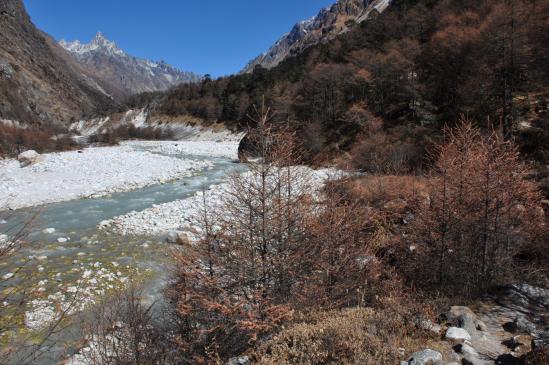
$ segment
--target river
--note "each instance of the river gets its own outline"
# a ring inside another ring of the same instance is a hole
[[[212,158],[180,154],[178,158],[210,161],[214,166],[196,174],[173,182],[94,199],[82,199],[42,206],[38,208],[17,210],[9,213],[0,213],[0,232],[10,235],[27,225],[24,247],[16,254],[0,262],[0,274],[11,273],[23,264],[30,278],[20,285],[28,285],[30,280],[32,290],[36,298],[27,304],[27,315],[19,320],[20,326],[39,328],[45,309],[41,311],[40,303],[51,301],[67,301],[71,293],[78,291],[84,293],[86,297],[98,296],[136,276],[145,281],[146,300],[154,300],[159,297],[166,278],[166,266],[169,262],[169,246],[163,236],[149,237],[125,237],[103,233],[97,229],[99,222],[133,211],[139,211],[151,206],[189,197],[205,187],[223,182],[230,173],[245,171],[245,166],[234,162],[227,158]],[[56,364],[63,349],[82,335],[73,326],[70,331],[55,336],[59,343],[40,360],[40,364]],[[19,283],[10,281],[0,282],[2,290],[11,289]]]

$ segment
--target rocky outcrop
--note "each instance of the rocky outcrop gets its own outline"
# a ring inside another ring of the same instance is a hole
[[[547,325],[549,316],[549,291],[545,289],[531,286],[526,284],[508,286],[500,288],[484,298],[482,302],[470,307],[458,306],[451,307],[446,315],[447,323],[450,327],[446,331],[445,340],[453,346],[454,356],[458,356],[462,364],[478,365],[501,364],[534,364],[538,362],[526,362],[532,359],[549,354],[549,326]]]
[[[322,9],[315,17],[295,24],[291,31],[278,40],[269,50],[253,60],[244,68],[243,72],[252,72],[256,66],[261,66],[265,68],[270,68],[274,67],[288,57],[299,53],[311,46],[322,42],[326,42],[343,33],[349,30],[354,24],[362,22],[384,11],[390,3],[390,0],[339,0],[330,7]]]
[[[447,331],[445,336],[448,341],[453,344],[462,344],[466,342],[471,340],[471,336],[470,335],[465,329],[454,327],[450,327]]]
[[[443,317],[440,326],[422,318],[416,320],[418,327],[429,330],[434,326],[445,329],[441,341],[431,345],[441,353],[427,349],[410,354],[406,361],[401,361],[401,365],[422,364],[455,365],[516,365],[549,364],[549,290],[524,284],[501,287],[487,295],[480,301],[469,307],[463,306],[452,306]],[[437,338],[440,331],[432,331]]]

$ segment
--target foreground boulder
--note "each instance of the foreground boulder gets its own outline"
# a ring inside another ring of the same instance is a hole
[[[33,164],[39,162],[41,158],[40,154],[33,150],[28,150],[18,155],[18,160],[22,168]]]
[[[442,360],[442,354],[436,351],[429,349],[424,350],[413,353],[407,361],[401,362],[401,365],[433,365],[440,364]]]
[[[455,327],[462,328],[466,330],[469,334],[473,334],[477,331],[485,329],[485,324],[477,318],[476,314],[468,307],[460,306],[453,306],[447,314],[447,317],[450,323]]]

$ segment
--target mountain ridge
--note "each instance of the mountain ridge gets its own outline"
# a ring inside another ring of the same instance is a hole
[[[16,121],[25,124],[61,125],[99,109],[103,109],[113,105],[113,100],[100,88],[92,77],[72,61],[70,56],[48,35],[34,26],[21,0],[2,0],[0,4],[0,119]]]
[[[162,61],[153,61],[132,56],[117,46],[115,42],[108,39],[99,31],[89,43],[83,43],[79,40],[71,41],[61,40],[58,44],[67,51],[81,64],[89,69],[113,96],[116,99],[121,99],[130,95],[145,92],[162,91],[182,83],[192,83],[201,81],[203,76],[190,72],[182,71]]]
[[[305,20],[299,22],[294,25],[290,32],[286,33],[265,52],[249,62],[241,72],[246,73],[252,72],[256,66],[260,66],[269,69],[276,66],[285,59],[292,56],[317,43],[329,41],[338,35],[347,31],[351,28],[353,24],[360,23],[368,19],[372,16],[382,13],[390,4],[392,0],[339,0],[331,6],[321,9],[317,15]]]

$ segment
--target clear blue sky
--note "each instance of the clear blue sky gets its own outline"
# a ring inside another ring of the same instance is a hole
[[[248,61],[264,51],[297,22],[317,14],[320,9],[331,4],[336,0],[130,0],[23,0],[34,23],[42,30],[59,39],[88,41],[100,30],[106,37],[116,42],[120,48],[135,56],[156,60],[163,60],[183,70],[216,76],[231,74],[240,71]]]

